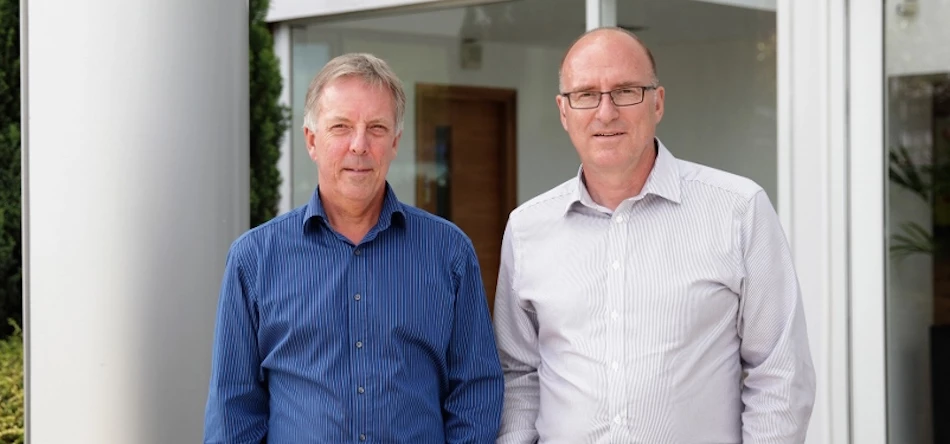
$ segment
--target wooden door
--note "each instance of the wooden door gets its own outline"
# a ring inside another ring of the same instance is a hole
[[[507,217],[516,204],[516,164],[515,125],[516,91],[507,89],[420,84],[416,86],[416,155],[417,169],[416,206],[452,221],[471,238],[478,258],[490,310],[494,305],[494,297],[500,260],[500,247]]]

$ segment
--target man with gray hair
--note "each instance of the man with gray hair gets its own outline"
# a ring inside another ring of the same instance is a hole
[[[348,54],[332,59],[312,81],[306,99],[304,132],[308,152],[318,168],[318,185],[309,203],[249,231],[234,242],[229,253],[220,296],[213,351],[211,380],[205,420],[205,443],[492,443],[498,430],[503,399],[503,378],[476,254],[469,238],[451,223],[398,201],[385,176],[397,152],[406,100],[401,83],[385,62],[369,54]]]

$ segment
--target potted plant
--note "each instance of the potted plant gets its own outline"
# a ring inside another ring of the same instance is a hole
[[[917,222],[905,222],[898,226],[890,238],[889,252],[892,258],[899,261],[914,255],[926,255],[932,259],[933,281],[933,322],[930,328],[931,392],[932,402],[934,442],[950,442],[950,379],[942,375],[950,374],[950,85],[945,83],[934,89],[933,121],[934,135],[932,151],[928,162],[915,162],[914,157],[905,146],[896,147],[889,152],[889,178],[890,182],[909,191],[924,202],[931,210],[932,227],[928,229]]]

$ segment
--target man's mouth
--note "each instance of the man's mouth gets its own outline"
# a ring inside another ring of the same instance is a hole
[[[595,137],[601,137],[605,138],[621,136],[625,134],[624,132],[599,132],[594,134]]]
[[[348,168],[344,168],[344,170],[348,172],[361,173],[367,173],[371,171],[371,169],[362,169]]]

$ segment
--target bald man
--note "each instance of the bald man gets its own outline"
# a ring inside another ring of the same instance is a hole
[[[749,179],[676,158],[655,135],[663,115],[665,91],[658,81],[652,53],[631,33],[612,27],[584,33],[566,52],[560,71],[560,93],[556,97],[561,122],[582,161],[577,176],[518,207],[510,216],[504,235],[494,317],[496,335],[506,382],[502,426],[497,443],[802,443],[815,398],[815,375],[808,343],[799,286],[787,242],[771,202],[761,187]]]

